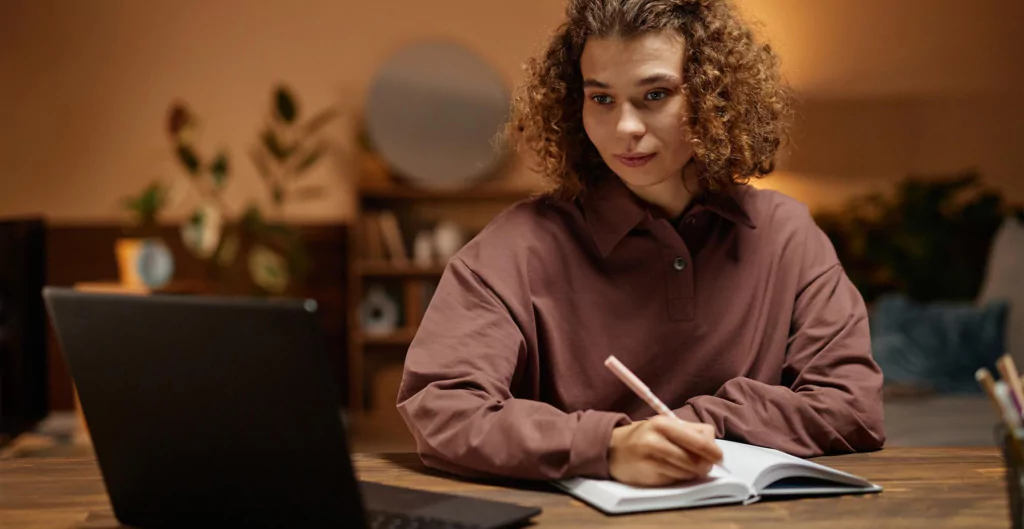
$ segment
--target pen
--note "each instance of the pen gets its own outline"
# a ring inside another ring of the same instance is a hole
[[[987,395],[992,402],[998,415],[1005,425],[1010,433],[1016,435],[1016,431],[1021,425],[1020,417],[1014,413],[1015,408],[1013,402],[1013,398],[1005,381],[996,383],[989,369],[982,367],[977,370],[975,374],[976,379]]]
[[[674,414],[642,381],[614,356],[609,356],[605,362],[605,366],[611,370],[621,381],[648,404],[653,409],[659,414],[681,421],[683,420]],[[727,474],[732,474],[720,464],[716,463],[714,466]]]
[[[1021,383],[1020,376],[1012,357],[1008,355],[1004,355],[995,362],[999,371],[1008,387],[1013,398],[1012,401],[1014,405],[1013,410],[1019,419],[1024,405],[1024,388]]]
[[[1020,434],[1021,416],[1016,405],[1012,387],[1015,383],[1019,384],[1023,382],[1017,377],[1017,370],[1010,357],[1006,356],[997,361],[997,366],[1004,377],[1008,375],[1016,377],[1012,380],[1005,380],[996,383],[987,368],[979,368],[975,374],[976,379],[993,402],[1006,427],[1008,439],[1005,441],[1018,459],[1024,459],[1024,452],[1021,447],[1022,441]]]
[[[1005,421],[1008,427],[1012,427],[1009,413],[1004,407],[997,390],[995,381],[990,371],[986,368],[982,367],[977,370],[975,374],[975,378],[986,394],[994,406],[999,417]]]

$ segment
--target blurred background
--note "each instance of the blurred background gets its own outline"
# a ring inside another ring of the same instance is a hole
[[[243,0],[5,0],[0,3],[0,427],[0,457],[90,453],[72,382],[38,297],[43,284],[134,294],[298,296],[316,298],[358,451],[414,449],[393,406],[403,357],[446,259],[501,210],[543,188],[526,162],[494,140],[525,59],[541,50],[550,31],[562,20],[564,3],[556,0],[391,2]],[[870,304],[874,354],[885,372],[889,444],[992,444],[993,415],[974,381],[973,372],[1007,351],[1024,363],[1024,218],[1019,210],[1024,202],[1024,49],[1014,31],[1024,23],[1024,3],[1017,0],[739,0],[737,5],[781,55],[784,74],[800,98],[791,144],[779,155],[777,172],[753,185],[780,190],[807,204],[833,242],[848,273]]]

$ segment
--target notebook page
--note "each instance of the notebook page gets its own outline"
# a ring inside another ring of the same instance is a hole
[[[738,479],[749,485],[756,491],[761,491],[773,482],[783,478],[799,476],[817,478],[836,482],[832,490],[842,490],[842,486],[860,488],[875,488],[872,484],[862,478],[810,461],[787,454],[777,450],[727,441],[717,440],[723,451],[724,461],[723,466],[731,472]]]
[[[731,473],[733,477],[747,484],[753,488],[759,476],[773,465],[802,460],[778,451],[725,440],[715,440],[723,453],[723,466]]]
[[[716,468],[705,478],[676,486],[656,487],[635,487],[610,480],[599,480],[584,478],[572,478],[555,482],[559,487],[582,498],[608,512],[631,512],[728,502],[733,503],[742,502],[752,494],[752,490],[745,484],[723,473]]]

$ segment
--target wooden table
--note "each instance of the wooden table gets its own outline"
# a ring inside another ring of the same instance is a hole
[[[426,470],[414,454],[354,455],[354,460],[361,479],[384,483],[468,495],[541,507],[544,513],[535,519],[538,526],[563,527],[690,527],[713,528],[765,527],[782,529],[805,528],[855,528],[878,529],[900,527],[929,528],[946,527],[981,528],[1010,526],[1003,477],[1002,459],[995,448],[891,448],[876,453],[820,458],[824,464],[865,477],[887,489],[881,494],[764,502],[743,506],[733,506],[609,517],[541,483],[485,483],[456,479]],[[117,528],[96,464],[92,459],[12,459],[0,461],[0,528]]]

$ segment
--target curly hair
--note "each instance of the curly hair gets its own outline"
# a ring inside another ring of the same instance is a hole
[[[557,29],[543,54],[526,61],[526,78],[514,94],[506,133],[512,144],[536,155],[540,173],[553,184],[552,195],[573,200],[599,179],[612,174],[583,129],[582,114],[584,99],[580,60],[587,38],[630,38],[654,31],[675,30],[684,38],[684,88],[690,112],[683,117],[692,144],[701,190],[713,192],[769,174],[774,168],[774,156],[786,136],[786,126],[792,106],[792,94],[780,77],[777,57],[769,45],[757,43],[752,30],[742,21],[728,0],[569,0],[566,21]]]

